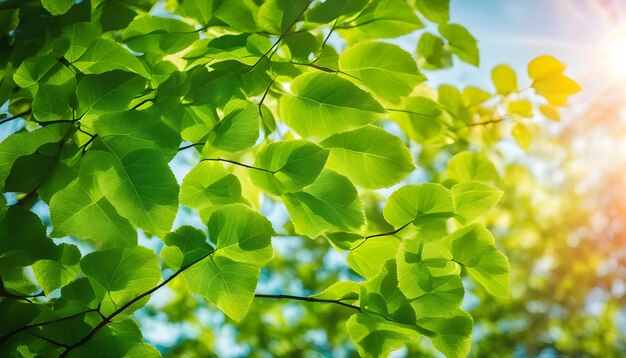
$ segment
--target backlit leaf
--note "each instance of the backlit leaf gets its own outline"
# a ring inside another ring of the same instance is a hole
[[[448,239],[452,244],[452,253],[454,260],[464,266],[470,276],[487,290],[492,295],[505,298],[509,296],[509,287],[510,283],[509,272],[510,268],[508,258],[496,249],[494,239],[490,232],[482,224],[472,224],[464,227],[451,234]]]
[[[304,74],[293,80],[291,87],[292,95],[285,95],[281,97],[280,106],[281,119],[303,137],[327,137],[335,133],[364,126],[380,118],[385,112],[382,106],[369,94],[347,80],[331,74],[313,72]]]
[[[90,253],[82,258],[80,265],[82,272],[87,276],[94,287],[105,293],[101,308],[106,314],[112,312],[118,307],[126,303],[138,295],[155,286],[162,279],[156,256],[153,251],[144,247],[139,246],[133,249],[125,249],[117,248]]]
[[[282,193],[299,191],[306,186],[314,182],[321,172],[325,164],[328,157],[328,151],[310,142],[303,140],[294,140],[290,141],[283,141],[272,143],[261,148],[256,157],[254,165],[259,168],[262,168],[270,171],[255,170],[250,172],[250,177],[255,185],[267,192],[276,195],[281,195]]]
[[[416,64],[411,55],[395,45],[381,42],[362,42],[347,49],[339,58],[339,70],[357,78],[377,95],[386,100],[393,102],[397,102],[399,98],[410,94],[415,86],[426,79],[419,71]]]
[[[390,186],[399,182],[415,169],[410,151],[399,138],[387,132],[381,128],[372,125],[347,132],[336,134],[324,140],[321,145],[331,151],[328,161],[328,167],[346,176],[354,183],[365,188],[375,189]]]
[[[327,231],[357,231],[365,222],[362,206],[355,187],[347,178],[330,170],[323,170],[315,182],[298,192],[284,194],[282,198],[293,223],[297,233],[315,238]]]
[[[439,26],[439,31],[444,38],[449,42],[452,53],[456,55],[461,60],[475,66],[479,66],[479,54],[476,40],[463,26],[456,24],[445,24]]]

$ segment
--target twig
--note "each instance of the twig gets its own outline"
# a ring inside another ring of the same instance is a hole
[[[28,110],[23,112],[7,118],[0,120],[0,125],[18,118],[20,118],[27,114],[28,114],[32,111],[30,109]]]
[[[318,299],[318,298],[298,296],[281,294],[274,295],[270,294],[255,294],[256,299],[257,298],[284,299],[303,301],[310,302],[330,303],[339,305],[353,309],[361,312],[361,308],[357,306],[351,305],[340,301],[342,300],[322,299]]]
[[[204,161],[209,161],[226,162],[244,167],[251,169],[262,171],[274,174],[275,174],[280,170],[271,170],[263,168],[251,166],[246,164],[231,160],[222,158],[206,158],[201,160],[201,162]]]
[[[397,234],[399,232],[405,228],[414,221],[411,221],[407,223],[398,228],[393,230],[393,231],[366,236],[363,240],[363,241],[353,248],[350,250],[354,250],[356,249],[362,245],[368,240],[375,237],[389,236]]]

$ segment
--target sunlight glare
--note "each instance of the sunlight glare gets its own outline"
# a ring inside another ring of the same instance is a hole
[[[626,28],[622,27],[615,30],[609,34],[603,46],[604,50],[604,57],[606,61],[608,69],[612,75],[618,76],[622,79],[626,79]]]

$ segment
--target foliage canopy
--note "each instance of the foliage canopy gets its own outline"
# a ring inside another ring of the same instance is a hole
[[[447,357],[464,357],[470,352],[473,319],[461,306],[467,288],[477,286],[496,297],[509,297],[509,263],[482,220],[502,197],[498,171],[485,151],[510,131],[522,148],[530,145],[533,127],[527,120],[540,102],[520,98],[515,72],[503,65],[493,70],[494,94],[471,86],[462,91],[452,86],[429,89],[422,69],[444,68],[459,60],[478,66],[477,41],[462,25],[449,23],[449,1],[362,0],[290,1],[229,0],[167,1],[160,7],[150,0],[88,1],[46,0],[0,2],[0,103],[7,103],[8,113],[0,121],[15,132],[0,143],[0,184],[10,204],[0,206],[1,355],[120,356],[159,356],[159,351],[145,342],[134,316],[161,287],[168,286],[180,296],[198,294],[244,328],[254,297],[300,300],[305,305],[330,303],[330,309],[351,314],[340,321],[361,356],[385,356],[402,346],[427,339]],[[351,271],[347,279],[314,283],[304,296],[255,293],[261,272],[280,274],[281,253],[275,257],[272,240],[281,236],[303,237],[318,250],[340,252]],[[541,112],[554,113],[579,86],[563,74],[564,65],[545,55],[528,65],[533,89],[547,101]],[[422,32],[414,55],[385,40],[423,30],[425,21],[436,23],[438,34]],[[274,209],[289,219],[282,227],[270,218]],[[181,225],[185,216],[199,217],[202,225]],[[512,130],[493,126],[509,118],[516,124]],[[184,175],[174,174],[186,165]]]

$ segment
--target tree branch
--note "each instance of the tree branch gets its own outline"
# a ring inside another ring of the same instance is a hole
[[[492,124],[501,122],[511,117],[509,116],[511,115],[507,114],[499,118],[493,119],[487,121],[471,123],[467,124],[467,127],[478,126]]]
[[[294,19],[279,37],[275,43],[261,56],[251,68],[253,68],[264,58],[266,58],[271,59],[271,54],[268,58],[268,56],[274,49],[283,39],[291,29],[297,22],[299,19],[309,7],[313,1],[314,0],[309,0],[307,4],[302,10]]]
[[[209,161],[226,162],[244,167],[251,169],[267,172],[272,174],[276,174],[279,170],[271,170],[263,168],[257,167],[256,167],[228,159],[218,158],[205,158],[200,161],[200,162],[205,161]]]
[[[146,103],[150,102],[154,102],[155,98],[148,98],[146,99],[145,99],[140,102],[132,107],[131,109],[134,110],[140,107]]]
[[[54,345],[67,348],[68,346],[68,345],[55,341],[46,337],[35,334],[31,332],[28,332],[28,334],[46,341]]]
[[[187,265],[182,267],[169,277],[156,286],[149,290],[135,297],[107,316],[86,335],[81,340],[74,344],[67,347],[65,351],[59,357],[65,357],[73,350],[87,343],[98,331],[111,322],[112,319],[124,311],[129,307],[138,301],[151,294],[165,285],[187,269],[199,262],[210,256],[214,251],[205,255],[192,262]]]
[[[83,311],[67,316],[58,318],[48,321],[40,322],[27,325],[11,332],[5,335],[0,338],[0,343],[5,341],[12,336],[23,331],[31,328],[44,326],[50,324],[70,319],[92,312],[96,312],[98,309],[90,309]]]
[[[405,228],[413,222],[414,221],[411,221],[407,223],[398,228],[388,232],[370,235],[365,237],[362,242],[350,250],[354,250],[356,249],[362,245],[368,240],[371,238],[378,237],[395,235],[396,234]]]
[[[191,148],[197,146],[201,146],[205,144],[205,142],[197,142],[199,143],[194,143],[181,147],[178,148],[178,151],[180,151]]]
[[[361,312],[361,308],[357,306],[351,305],[340,301],[342,300],[323,299],[308,297],[290,295],[280,294],[273,295],[271,294],[258,294],[258,293],[254,295],[257,298],[282,299],[294,300],[301,301],[311,302],[326,303],[330,303],[339,305],[353,309]]]
[[[30,109],[28,110],[23,112],[7,118],[0,120],[0,125],[18,118],[24,117],[23,116],[28,114],[32,111]]]

